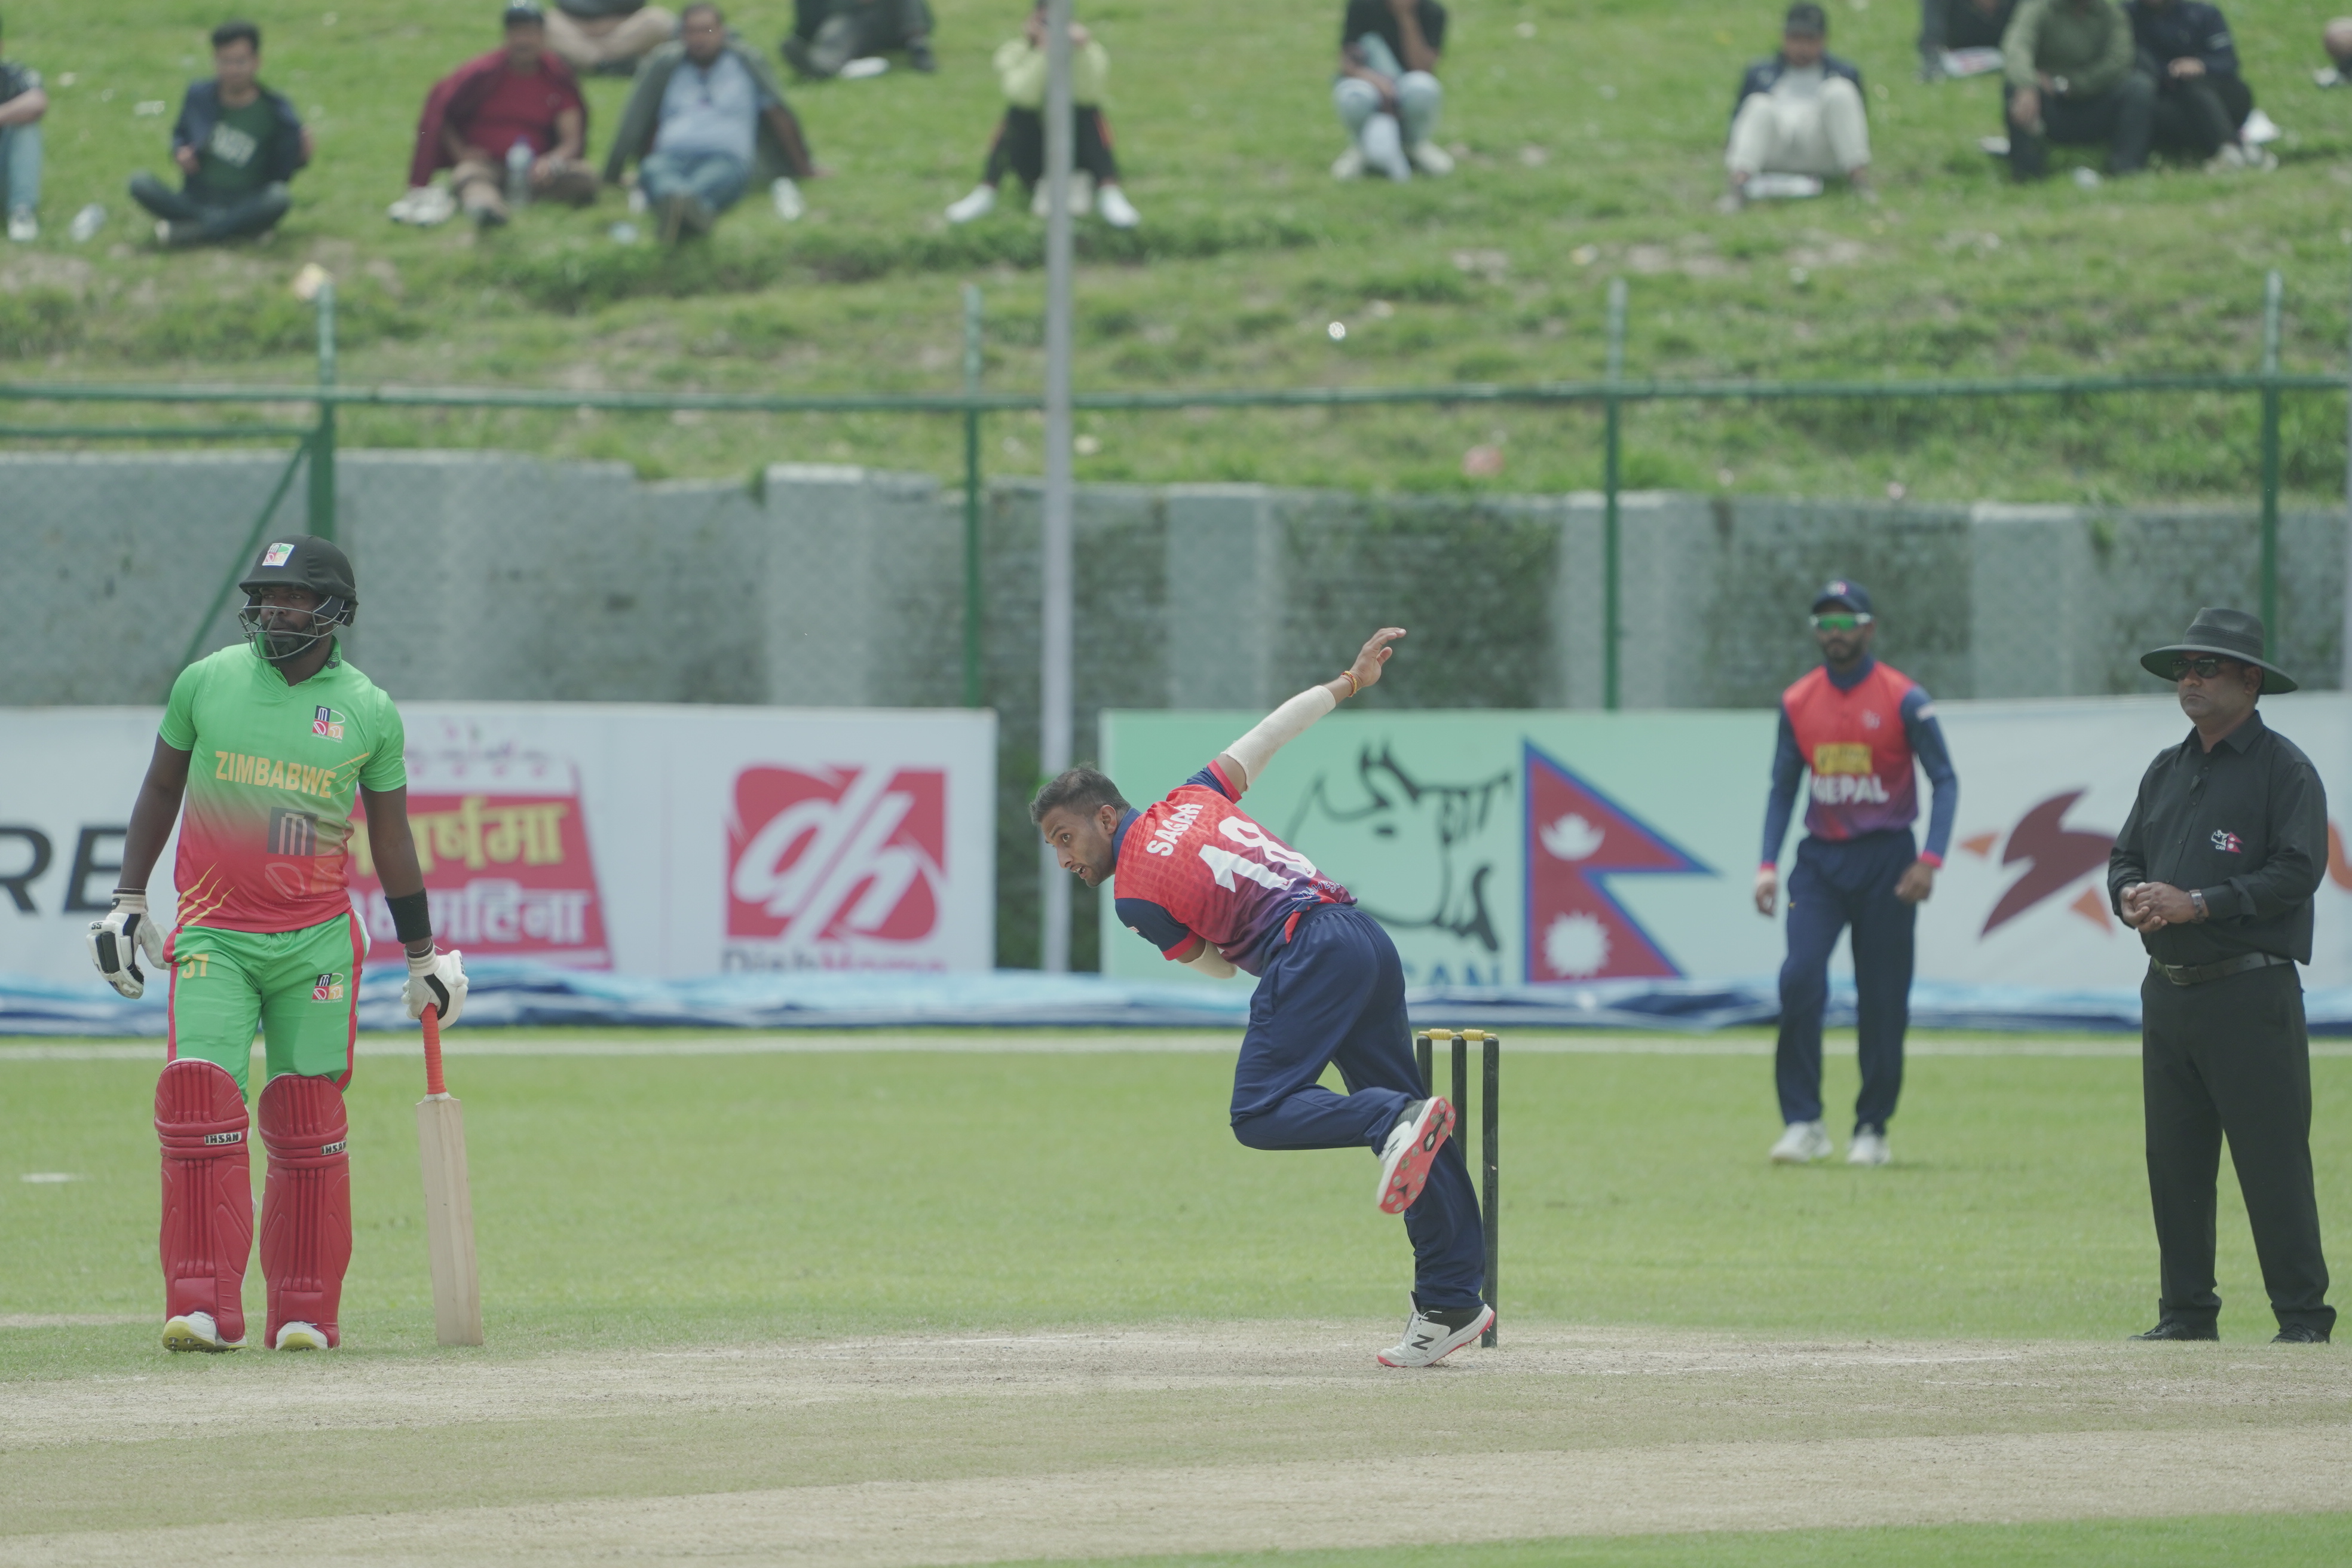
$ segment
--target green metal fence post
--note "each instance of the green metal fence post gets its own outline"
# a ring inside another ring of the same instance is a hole
[[[2278,589],[2278,546],[2281,448],[2281,389],[2278,382],[2283,289],[2282,273],[2273,269],[2266,276],[2263,327],[2261,457],[2261,535],[2260,595],[2266,658],[2276,658],[2280,643]]]
[[[1607,340],[1605,380],[1611,389],[1604,400],[1604,708],[1613,711],[1621,707],[1622,606],[1622,537],[1620,508],[1622,442],[1621,438],[1622,400],[1614,390],[1622,374],[1627,298],[1625,280],[1612,278],[1607,295]]]
[[[318,405],[316,425],[310,440],[308,531],[331,540],[336,534],[336,485],[335,464],[337,405],[322,399]],[[316,295],[318,380],[321,389],[332,388],[336,384],[335,295],[331,279],[322,281]]]
[[[964,585],[962,668],[963,705],[971,709],[982,706],[982,595],[981,527],[981,410],[976,401],[967,403],[964,411]],[[979,286],[968,283],[963,287],[964,327],[963,384],[967,395],[975,399],[982,389],[982,296]]]

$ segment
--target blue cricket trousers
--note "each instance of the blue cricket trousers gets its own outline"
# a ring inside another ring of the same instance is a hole
[[[1235,1137],[1248,1147],[1269,1150],[1365,1147],[1378,1153],[1406,1103],[1423,1095],[1412,1053],[1401,961],[1391,941],[1376,921],[1353,906],[1326,905],[1304,912],[1288,942],[1276,947],[1258,984],[1236,1067],[1231,1118]],[[1475,1188],[1458,1138],[1442,1147],[1423,1194],[1402,1216],[1415,1256],[1414,1300],[1424,1310],[1475,1306],[1482,1299],[1484,1247]],[[1338,1095],[1318,1082],[1327,1065],[1337,1065],[1349,1092]]]
[[[1895,1111],[1901,1087],[1916,909],[1895,897],[1895,883],[1917,857],[1912,835],[1905,828],[1834,842],[1808,835],[1799,845],[1796,866],[1788,879],[1787,956],[1780,974],[1780,1018],[1776,1059],[1778,1094],[1784,1121],[1810,1121],[1821,1119],[1822,1035],[1831,956],[1841,931],[1851,926],[1857,993],[1858,1050],[1862,1084],[1855,1109],[1855,1127],[1882,1133]]]

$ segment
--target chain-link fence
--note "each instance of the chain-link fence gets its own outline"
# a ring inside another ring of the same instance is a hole
[[[2175,633],[2201,603],[2259,605],[2281,658],[2326,687],[2343,662],[2346,531],[2343,510],[2282,510],[2279,426],[2294,402],[2324,417],[2343,380],[2278,370],[2276,277],[2271,280],[2260,369],[2186,375],[1825,384],[1633,381],[1613,351],[1602,381],[1532,386],[1080,394],[1078,406],[1109,419],[1167,418],[1187,408],[1508,404],[1557,412],[1564,433],[1595,429],[1605,483],[1590,495],[1372,497],[1255,485],[1082,485],[1076,499],[1076,752],[1093,756],[1105,709],[1263,709],[1338,668],[1376,624],[1412,626],[1412,655],[1364,700],[1375,707],[1759,706],[1812,661],[1801,606],[1822,579],[1851,574],[1877,595],[1885,654],[1942,697],[2028,697],[2143,689],[2132,652]],[[965,391],[861,398],[341,386],[334,376],[331,289],[320,295],[321,375],[314,387],[1,386],[0,452],[18,568],[0,589],[0,624],[12,704],[157,702],[185,659],[235,637],[231,585],[265,531],[298,523],[346,542],[369,588],[351,647],[373,677],[403,698],[992,707],[1000,713],[999,961],[1021,967],[1040,953],[1036,848],[1023,808],[1038,778],[1042,495],[1036,480],[988,476],[989,438],[1039,408],[1036,396],[981,386],[977,299],[968,303]],[[2158,401],[2189,394],[2242,398],[2258,409],[2242,505],[2135,509],[1799,500],[1631,490],[1622,481],[1629,426],[1686,405],[1742,402],[1899,410],[1983,399]],[[762,421],[772,449],[793,450],[795,417],[847,411],[867,419],[880,451],[895,421],[961,421],[964,471],[950,480],[845,463],[772,463],[749,480],[644,480],[625,462],[538,457],[586,425],[627,450],[630,422]],[[385,449],[340,441],[338,416],[394,407],[456,429],[450,448]],[[1097,927],[1088,894],[1073,910],[1073,961],[1092,968]],[[93,604],[121,632],[97,659],[84,629]],[[145,411],[148,423],[91,421],[93,409]]]

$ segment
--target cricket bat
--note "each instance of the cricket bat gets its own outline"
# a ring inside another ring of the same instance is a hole
[[[440,1345],[481,1345],[484,1342],[461,1102],[446,1092],[443,1072],[437,1008],[428,1007],[422,1014],[427,1093],[416,1107],[421,1166],[425,1204],[425,1226],[437,1337]]]

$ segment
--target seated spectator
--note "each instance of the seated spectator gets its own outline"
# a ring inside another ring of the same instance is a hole
[[[848,62],[903,48],[910,68],[928,74],[938,68],[929,39],[935,24],[925,0],[794,0],[795,26],[780,46],[784,59],[802,76],[817,80],[837,76]]]
[[[1335,178],[1355,178],[1369,167],[1400,183],[1410,179],[1414,169],[1433,176],[1451,173],[1454,160],[1433,138],[1444,95],[1436,72],[1447,26],[1447,12],[1436,0],[1347,0],[1333,100],[1349,137],[1349,146],[1331,167]]]
[[[659,218],[664,243],[709,232],[718,214],[736,203],[755,176],[767,181],[780,216],[798,216],[800,199],[793,180],[815,175],[803,134],[762,57],[730,30],[718,5],[698,0],[680,12],[680,38],[650,53],[639,68],[603,172],[606,182],[618,184],[627,159],[638,161],[638,188]]]
[[[2144,169],[2152,132],[2156,93],[2153,79],[2135,68],[2136,50],[2130,23],[2112,0],[2021,0],[2004,39],[2004,119],[2009,128],[2010,161],[2014,178],[2027,182],[2047,174],[2047,144],[2108,146],[2107,172],[2125,176]]]
[[[1932,83],[1943,79],[1946,76],[1945,53],[1974,49],[2000,50],[2006,29],[2013,15],[2018,0],[1921,0],[1921,28],[1918,39],[1921,81]]]
[[[2253,93],[2242,78],[2229,26],[2218,7],[2188,0],[2128,0],[2126,5],[2143,69],[2153,73],[2157,92],[2152,130],[2152,147],[2207,163],[2215,171],[2276,166],[2276,158],[2244,143],[2241,132],[2253,108]]]
[[[1010,171],[1033,193],[1033,211],[1042,215],[1045,207],[1044,104],[1046,89],[1045,5],[1039,0],[1024,23],[1023,37],[1003,44],[992,59],[1008,103],[985,163],[982,183],[946,210],[950,223],[963,224],[994,210],[998,187]],[[1133,228],[1140,216],[1122,192],[1108,131],[1100,108],[1108,68],[1108,51],[1085,27],[1073,22],[1071,28],[1074,122],[1074,171],[1071,197],[1073,216],[1082,216],[1092,204],[1112,227]]]
[[[2352,83],[2352,17],[2339,17],[2328,21],[2323,31],[2323,47],[2333,63],[2316,70],[2314,78],[2315,85],[2326,89]]]
[[[8,239],[24,244],[38,238],[37,211],[42,174],[41,120],[48,104],[38,71],[0,58],[0,202],[5,202]]]
[[[1726,153],[1729,187],[1724,202],[1728,211],[1743,204],[1749,181],[1760,174],[1846,178],[1853,190],[1870,196],[1868,121],[1860,73],[1853,64],[1826,51],[1827,17],[1820,5],[1800,2],[1787,11],[1780,52],[1748,68],[1736,100]]]
[[[157,217],[155,238],[167,247],[260,234],[274,226],[290,208],[289,180],[311,157],[312,139],[289,100],[257,81],[260,32],[250,21],[229,21],[211,33],[215,77],[190,83],[172,134],[173,157],[184,174],[184,189],[174,192],[151,174],[141,172],[129,184],[131,197]]]
[[[508,0],[503,15],[504,46],[466,62],[431,89],[421,117],[408,178],[412,195],[427,186],[437,169],[452,168],[451,185],[460,210],[483,226],[504,225],[509,218],[504,190],[518,147],[522,150],[530,196],[583,205],[594,202],[598,188],[594,172],[582,159],[587,110],[569,65],[546,48],[546,18],[537,0]]]
[[[610,75],[632,75],[637,59],[677,36],[677,16],[671,11],[644,4],[644,0],[558,0],[547,19],[547,46],[577,71]]]

